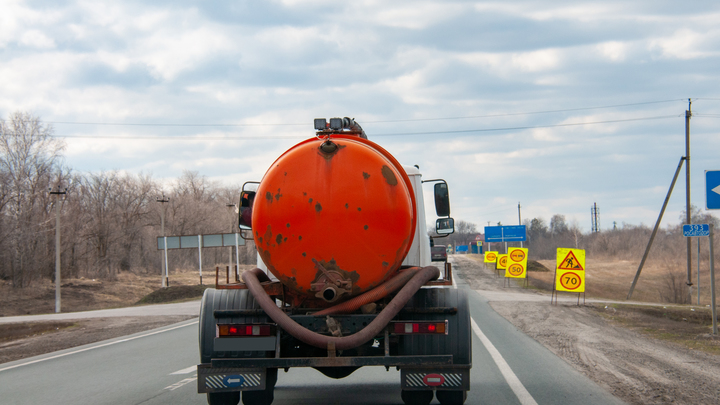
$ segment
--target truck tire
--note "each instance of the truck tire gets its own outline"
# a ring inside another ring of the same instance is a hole
[[[217,310],[260,309],[260,307],[248,290],[229,290],[206,289],[201,302],[199,325],[199,340],[201,363],[206,364],[213,358],[267,357],[267,352],[226,352],[214,351],[213,347],[216,331],[216,324],[266,323],[270,319],[266,316],[244,316],[229,318],[223,318],[216,320],[213,313]]]
[[[406,390],[402,390],[401,397],[405,405],[429,405],[433,398],[433,391],[431,390],[412,391]]]
[[[248,290],[226,290],[206,289],[201,302],[199,325],[199,344],[201,363],[205,364],[210,363],[212,358],[242,358],[253,357],[260,358],[272,356],[273,352],[258,351],[254,352],[232,352],[214,351],[214,342],[217,324],[265,323],[269,321],[268,316],[243,316],[228,318],[222,318],[216,321],[213,311],[220,310],[258,309],[261,307]],[[244,391],[242,395],[244,405],[270,405],[274,398],[274,389],[277,378],[277,368],[266,369],[266,389],[257,391]],[[240,400],[240,392],[208,393],[207,397],[209,405],[237,405]]]
[[[438,390],[436,393],[436,397],[441,405],[462,405],[465,401],[467,397],[467,391],[442,391]]]
[[[207,401],[209,405],[238,405],[240,398],[240,392],[225,392],[221,393],[207,393]]]
[[[267,369],[266,382],[266,387],[264,390],[254,391],[243,391],[242,398],[243,405],[271,405],[274,399],[274,389],[277,378],[277,368]]]
[[[403,335],[398,345],[399,355],[453,355],[453,365],[471,365],[472,356],[470,315],[466,292],[460,289],[438,288],[422,288],[409,300],[405,307],[406,313],[401,312],[400,319],[404,321],[435,321],[448,320],[448,335]],[[425,308],[457,308],[457,313],[422,313]]]

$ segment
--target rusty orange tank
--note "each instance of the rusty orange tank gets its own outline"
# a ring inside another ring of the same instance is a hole
[[[263,178],[258,189],[252,212],[253,235],[259,253],[269,270],[285,285],[298,293],[330,302],[356,295],[377,286],[396,273],[411,246],[416,224],[416,204],[409,178],[395,158],[377,144],[354,135],[331,135],[306,140],[292,147],[274,162]]]

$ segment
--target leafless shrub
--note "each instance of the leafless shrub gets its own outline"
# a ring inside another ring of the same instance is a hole
[[[682,272],[678,272],[668,269],[665,276],[663,288],[658,291],[662,302],[683,304],[688,302],[688,287],[685,282],[684,275]]]

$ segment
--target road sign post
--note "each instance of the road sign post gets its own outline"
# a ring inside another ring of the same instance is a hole
[[[553,293],[551,297],[551,304],[554,298],[557,303],[557,295],[559,291],[578,293],[578,306],[579,302],[580,294],[585,294],[585,284],[586,276],[585,271],[586,267],[585,262],[585,251],[581,249],[557,248],[557,254]]]
[[[713,229],[712,224],[694,224],[690,225],[683,225],[683,236],[690,238],[693,237],[709,237],[709,256],[710,271],[711,293],[711,308],[713,324],[713,335],[718,335],[716,305],[715,285],[714,264],[713,233]],[[698,253],[698,261],[699,259],[699,251]],[[698,298],[699,296],[699,289],[698,291]]]
[[[720,209],[720,170],[709,171],[705,170],[706,190],[706,209],[710,210],[713,209]]]

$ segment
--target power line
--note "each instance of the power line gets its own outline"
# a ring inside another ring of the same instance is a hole
[[[591,107],[587,107],[568,109],[549,110],[529,112],[512,113],[492,114],[488,115],[468,116],[437,118],[411,119],[375,121],[366,121],[363,123],[387,123],[400,122],[423,121],[447,120],[480,118],[490,118],[508,116],[528,115],[577,111],[623,107],[672,102],[681,101],[685,101],[685,99],[675,99],[671,100],[666,100],[646,102],[603,106]]]
[[[423,135],[463,133],[484,132],[495,132],[515,130],[520,130],[544,128],[563,127],[628,122],[664,119],[671,118],[676,118],[680,115],[634,118],[613,120],[545,125],[531,126],[489,128],[458,130],[435,131],[419,132],[397,133],[374,134],[371,136],[381,136],[385,137],[396,136]],[[292,136],[228,136],[224,137],[218,136],[200,136],[196,135],[190,136],[119,136],[97,135],[53,135],[53,137],[60,138],[113,139],[143,139],[172,140],[247,140],[256,139],[292,139],[303,138],[306,137],[302,135]]]
[[[561,127],[604,124],[611,123],[628,122],[637,121],[654,120],[680,117],[680,115],[670,115],[666,116],[661,116],[612,120],[588,122],[544,125],[532,126],[507,127],[497,128],[475,129],[461,130],[439,131],[417,132],[386,134],[375,134],[372,136],[395,136],[418,135],[444,134],[457,133],[487,132],[531,129],[546,128]]]
[[[407,122],[438,121],[443,120],[452,120],[482,118],[490,118],[510,116],[531,115],[567,112],[614,108],[633,106],[685,101],[685,99],[674,99],[670,100],[664,100],[612,105],[551,110],[524,112],[466,116],[426,118],[390,120],[366,121],[361,122],[365,124]],[[115,126],[150,126],[159,127],[163,126],[168,127],[255,127],[278,126],[306,126],[310,124],[306,123],[266,123],[244,124],[204,124],[154,123],[133,123],[89,122],[53,121],[46,121],[46,123],[53,124],[82,125]]]

